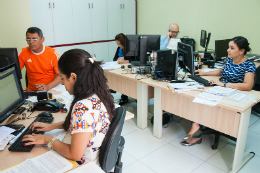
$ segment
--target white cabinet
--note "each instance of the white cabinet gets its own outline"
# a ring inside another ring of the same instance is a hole
[[[109,61],[108,56],[108,43],[106,42],[102,43],[95,43],[91,44],[93,45],[93,57],[95,53],[96,56],[96,60],[99,61],[107,62]]]
[[[112,62],[115,55],[116,51],[118,47],[118,46],[115,41],[110,41],[112,42],[108,42],[108,59],[109,63],[111,60]]]
[[[30,4],[32,20],[32,25],[41,29],[42,30],[46,40],[45,41],[45,45],[56,45],[68,43],[74,43],[74,36],[72,16],[71,0],[30,0]]]
[[[116,35],[120,33],[124,33],[125,35],[130,34],[135,34],[136,32],[136,4],[135,0],[107,0],[108,18],[108,39],[114,39]]]

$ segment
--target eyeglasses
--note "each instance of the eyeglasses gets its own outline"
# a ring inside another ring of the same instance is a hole
[[[179,34],[181,32],[177,31],[173,31],[169,30],[169,32],[171,32],[173,34]]]
[[[26,39],[27,42],[33,41],[34,42],[42,38],[37,38],[39,39]]]

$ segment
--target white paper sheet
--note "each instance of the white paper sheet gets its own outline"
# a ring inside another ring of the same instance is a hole
[[[61,84],[60,84],[55,87],[51,89],[54,90],[62,92],[65,92],[66,90],[65,86]]]
[[[71,163],[65,158],[52,149],[51,151],[47,152],[44,154],[39,156],[32,159],[28,159],[26,160],[20,164],[10,168],[4,171],[1,172],[5,173],[36,173],[34,172],[41,173],[61,173],[69,170],[72,169],[72,163]]]
[[[121,67],[121,65],[116,62],[118,61],[114,61],[110,62],[107,62],[101,65],[102,69],[105,70],[113,70]]]
[[[172,39],[174,38],[170,39],[170,41],[167,47],[169,49],[177,50],[177,46],[179,41],[180,43],[180,39]]]
[[[246,94],[241,93],[237,93],[233,95],[229,97],[229,98],[233,99],[237,101],[241,100],[246,97]]]
[[[74,169],[68,172],[69,173],[104,173],[104,172],[99,166],[92,162],[88,162],[90,163],[85,164]]]

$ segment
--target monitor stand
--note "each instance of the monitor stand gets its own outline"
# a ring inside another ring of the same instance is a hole
[[[1,123],[0,122],[0,126],[8,125],[9,124],[15,120],[19,114],[14,114],[10,116]]]

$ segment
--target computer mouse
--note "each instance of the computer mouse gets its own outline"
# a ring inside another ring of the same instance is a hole
[[[43,112],[39,114],[38,113],[38,117],[53,117],[53,115],[49,112]]]

